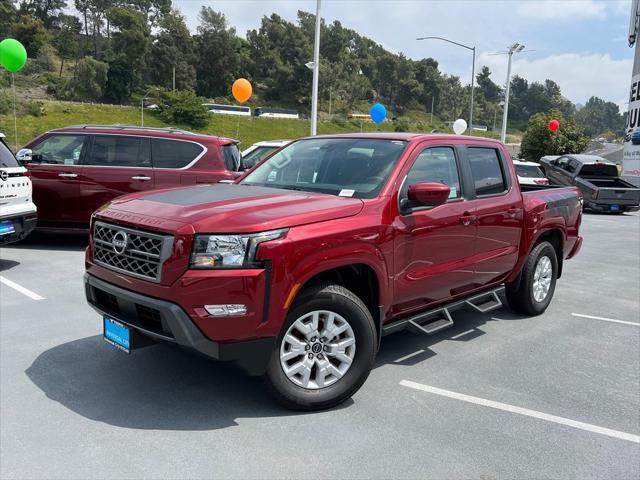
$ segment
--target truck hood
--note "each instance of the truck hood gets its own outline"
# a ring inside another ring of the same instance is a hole
[[[147,192],[120,197],[101,209],[97,216],[107,218],[112,217],[135,223],[150,217],[157,219],[169,220],[168,224],[191,224],[196,232],[251,233],[331,220],[356,215],[363,209],[363,200],[318,193],[303,192],[236,184],[216,184]],[[151,222],[159,226],[160,222]]]

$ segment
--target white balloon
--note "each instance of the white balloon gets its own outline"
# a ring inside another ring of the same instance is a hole
[[[467,122],[463,119],[457,119],[453,124],[453,129],[455,133],[455,134],[459,135],[463,133],[467,130]]]

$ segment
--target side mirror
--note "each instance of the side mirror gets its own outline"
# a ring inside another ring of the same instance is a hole
[[[33,160],[33,154],[32,150],[27,148],[23,148],[18,151],[16,155],[16,158],[19,162],[24,163],[32,162]]]
[[[447,185],[439,183],[418,183],[410,186],[408,190],[408,199],[412,202],[418,205],[434,207],[445,203],[449,197],[450,193],[450,187]]]

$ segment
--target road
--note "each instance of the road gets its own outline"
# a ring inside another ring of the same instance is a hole
[[[100,317],[85,304],[82,283],[84,238],[37,235],[22,244],[3,248],[0,255],[0,478],[302,478],[640,478],[640,215],[586,215],[583,225],[584,247],[579,256],[567,262],[552,304],[544,316],[524,318],[504,308],[487,315],[457,311],[454,327],[430,338],[406,332],[386,337],[370,378],[352,400],[334,410],[309,414],[284,411],[267,395],[259,379],[243,376],[231,367],[210,362],[169,347],[153,346],[125,355],[102,341]]]

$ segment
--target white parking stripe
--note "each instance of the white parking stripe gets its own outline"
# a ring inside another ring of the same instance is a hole
[[[24,287],[0,275],[0,283],[5,285],[34,300],[43,300],[43,297]]]
[[[640,444],[640,436],[573,420],[528,409],[515,406],[481,398],[467,395],[446,390],[406,380],[401,380],[400,385],[410,388],[466,402],[500,410],[543,420],[615,438],[631,442]]]
[[[592,319],[611,322],[616,323],[635,326],[640,327],[640,323],[613,319],[609,318],[594,316],[576,313],[571,313],[572,316],[577,317]]]
[[[394,363],[398,363],[413,357],[420,354],[424,352],[425,350],[422,349],[417,351],[402,357],[395,360]]]

